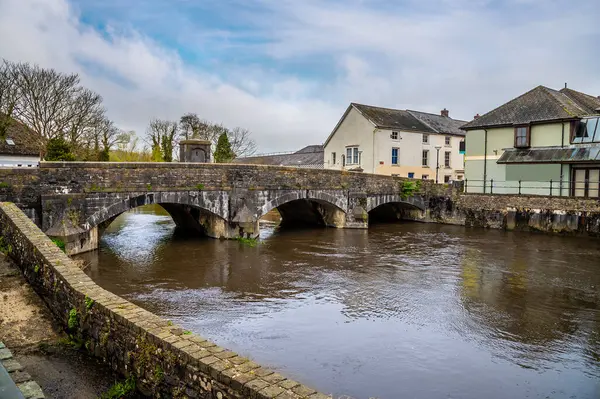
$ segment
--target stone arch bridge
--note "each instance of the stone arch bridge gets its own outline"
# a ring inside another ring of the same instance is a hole
[[[401,178],[360,173],[257,165],[172,163],[77,163],[45,162],[35,169],[12,169],[0,170],[0,200],[16,202],[50,237],[58,237],[66,242],[68,253],[73,254],[97,249],[99,237],[106,226],[120,214],[145,204],[161,204],[179,227],[198,231],[215,238],[257,237],[259,231],[259,219],[273,209],[278,209],[282,217],[282,223],[312,223],[338,228],[368,228],[369,215],[382,214],[386,217],[399,218],[404,209],[425,211],[428,196],[444,190],[443,186]]]

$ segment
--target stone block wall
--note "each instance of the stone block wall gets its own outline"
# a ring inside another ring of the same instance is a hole
[[[29,282],[44,300],[74,341],[80,342],[85,350],[109,363],[114,370],[135,381],[137,389],[146,396],[159,397],[228,399],[232,398],[325,399],[329,397],[270,370],[187,331],[99,287],[66,255],[13,203],[0,203],[0,231],[3,249],[14,259]]]
[[[470,227],[494,228],[509,230],[531,231],[575,235],[583,235],[600,237],[600,200],[588,198],[555,197],[543,196],[494,195],[488,194],[455,194],[445,196],[433,196],[429,198],[426,212],[406,210],[403,214],[404,219],[447,224],[464,225]]]

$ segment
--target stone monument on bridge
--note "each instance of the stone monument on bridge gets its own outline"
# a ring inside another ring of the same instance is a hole
[[[180,141],[180,162],[193,163],[211,163],[211,142],[207,140],[191,139]]]

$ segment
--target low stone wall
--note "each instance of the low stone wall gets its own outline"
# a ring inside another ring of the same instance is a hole
[[[45,301],[55,316],[64,326],[74,341],[78,341],[92,354],[102,359],[123,375],[134,380],[139,391],[146,396],[185,398],[276,398],[281,399],[296,398],[324,399],[328,397],[270,370],[187,331],[99,287],[66,255],[13,203],[0,203],[0,224],[1,246],[18,265],[29,282]]]
[[[463,225],[469,227],[495,228],[509,230],[531,231],[600,237],[600,200],[587,198],[553,197],[545,196],[491,195],[475,194],[454,194],[456,195],[430,197],[425,212],[404,210],[403,219],[437,223]]]

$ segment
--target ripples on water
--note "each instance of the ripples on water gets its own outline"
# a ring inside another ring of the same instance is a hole
[[[102,286],[225,346],[237,351],[320,390],[360,398],[600,398],[600,240],[480,230],[449,226],[418,224],[377,225],[367,231],[324,229],[288,231],[262,229],[262,244],[252,249],[236,242],[178,236],[169,215],[142,212],[125,214],[115,221],[102,238],[101,250],[84,256],[92,263],[88,273]]]

